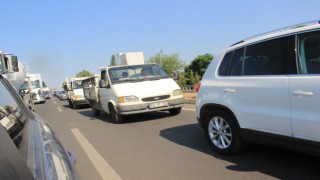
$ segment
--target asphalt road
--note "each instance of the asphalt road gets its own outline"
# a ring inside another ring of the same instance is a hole
[[[85,107],[76,110],[70,109],[66,101],[60,101],[54,97],[43,104],[35,105],[36,112],[46,119],[57,134],[65,148],[73,151],[77,158],[76,166],[79,176],[83,179],[140,179],[195,179],[199,180],[206,179],[320,179],[320,158],[274,148],[256,145],[251,145],[241,154],[233,156],[222,156],[213,152],[206,141],[202,130],[197,123],[194,105],[185,105],[181,114],[177,116],[171,116],[166,112],[158,112],[139,115],[129,116],[123,124],[113,124],[107,114],[102,114],[97,117],[93,117],[90,108]]]

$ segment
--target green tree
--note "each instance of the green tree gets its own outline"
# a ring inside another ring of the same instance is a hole
[[[77,76],[75,77],[88,77],[94,75],[92,74],[87,70],[83,70],[75,75]]]
[[[188,65],[185,69],[186,73],[187,72],[193,71],[193,74],[196,75],[200,76],[200,78],[201,80],[208,66],[214,58],[212,54],[206,53],[207,54],[197,56],[193,61],[191,61],[190,65]]]
[[[115,59],[115,55],[112,55],[110,64],[111,66],[115,66],[116,64]]]
[[[164,54],[162,48],[159,53],[158,53],[153,56],[151,56],[147,62],[150,63],[155,63],[157,64],[165,70],[169,75],[169,76],[173,77],[174,72],[178,69],[183,68],[184,64],[179,58],[179,57],[177,53],[173,53],[169,55]]]
[[[179,75],[179,79],[177,81],[178,85],[181,86],[185,86],[187,81],[186,77],[185,76],[185,72],[180,72]]]
[[[201,80],[200,76],[196,73],[195,74],[192,70],[185,73],[185,77],[186,81],[185,79],[187,85],[194,85],[200,81]]]

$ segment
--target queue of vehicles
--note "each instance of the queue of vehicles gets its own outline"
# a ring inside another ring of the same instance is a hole
[[[310,90],[315,90],[314,83],[305,83],[308,81],[317,80],[316,74],[320,74],[319,66],[320,38],[319,31],[320,27],[319,22],[315,24],[306,24],[289,29],[278,31],[248,39],[235,44],[222,51],[217,60],[210,64],[202,80],[197,86],[198,95],[196,105],[197,119],[214,151],[223,154],[234,154],[240,152],[245,144],[244,142],[255,142],[308,153],[319,156],[318,112],[315,93]],[[167,111],[173,115],[178,115],[181,111],[184,101],[179,85],[157,64],[144,64],[143,53],[121,53],[117,55],[116,66],[101,67],[99,74],[88,77],[76,78],[66,78],[65,91],[57,91],[56,96],[61,100],[67,99],[71,108],[76,109],[81,105],[90,105],[94,116],[98,116],[102,112],[109,114],[115,123],[122,123],[125,117],[129,115],[158,111]],[[45,98],[51,98],[49,90],[44,88],[40,74],[28,74],[20,90],[20,96],[15,88],[19,82],[11,73],[19,72],[19,63],[16,56],[1,52],[0,87],[2,98],[11,97],[12,104],[0,104],[0,113],[1,123],[4,128],[0,129],[0,138],[5,140],[8,146],[19,148],[25,146],[24,141],[19,140],[24,132],[29,138],[41,134],[41,138],[52,138],[50,142],[43,139],[35,145],[41,147],[55,144],[55,148],[49,152],[35,154],[37,146],[30,150],[34,155],[33,159],[19,159],[9,163],[22,162],[27,169],[22,172],[16,172],[15,177],[27,172],[28,176],[37,178],[43,176],[50,177],[60,173],[74,178],[71,162],[73,156],[64,150],[48,125],[31,111],[30,103],[25,102],[21,90],[31,94],[30,98],[34,102],[45,102]],[[48,154],[60,158],[60,165],[65,169],[61,172],[49,172],[57,169],[48,168],[46,163],[53,163],[53,157],[40,165],[28,162],[48,158]],[[283,56],[279,57],[273,53],[272,49],[282,50]],[[28,127],[35,131],[23,132]],[[256,98],[256,94],[261,94],[260,100]],[[6,153],[5,149],[0,146],[1,152]],[[261,106],[261,97],[265,103]],[[295,46],[285,46],[291,43]],[[304,99],[314,97],[308,101]],[[43,168],[41,172],[36,170]],[[287,67],[288,62],[291,66]]]

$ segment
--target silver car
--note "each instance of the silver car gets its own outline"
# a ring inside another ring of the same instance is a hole
[[[65,151],[60,142],[49,125],[38,115],[32,112],[26,105],[21,97],[12,86],[7,79],[0,75],[0,103],[1,109],[8,109],[1,114],[1,120],[6,121],[1,124],[6,128],[0,128],[0,140],[1,144],[0,149],[0,160],[1,166],[0,175],[1,179],[59,179],[63,176],[63,179],[79,179],[74,168],[75,159],[73,153]],[[10,128],[10,121],[8,120],[13,119],[20,124],[14,129]]]

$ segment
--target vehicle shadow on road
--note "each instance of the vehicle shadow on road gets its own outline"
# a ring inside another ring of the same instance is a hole
[[[198,124],[192,124],[165,129],[160,132],[160,136],[170,141],[178,144],[210,155],[216,158],[231,162],[233,165],[226,166],[226,169],[231,171],[248,172],[259,172],[273,177],[279,179],[320,179],[320,158],[285,150],[253,144],[248,144],[247,148],[240,154],[231,156],[225,156],[215,153],[211,149],[203,131]]]
[[[147,121],[160,120],[172,116],[167,112],[152,112],[148,113],[144,113],[142,114],[130,115],[126,116],[121,124],[125,124],[136,123]],[[87,117],[91,120],[99,120],[110,123],[114,123],[110,115],[106,114],[107,113],[102,113],[98,116],[93,116],[93,114],[91,110],[82,110],[77,112],[80,113],[80,114]]]
[[[88,105],[78,105],[77,109],[74,110],[76,110],[81,109],[79,110],[83,109],[86,109],[91,107]],[[74,109],[71,107],[67,104],[61,106],[65,107],[63,108]]]

